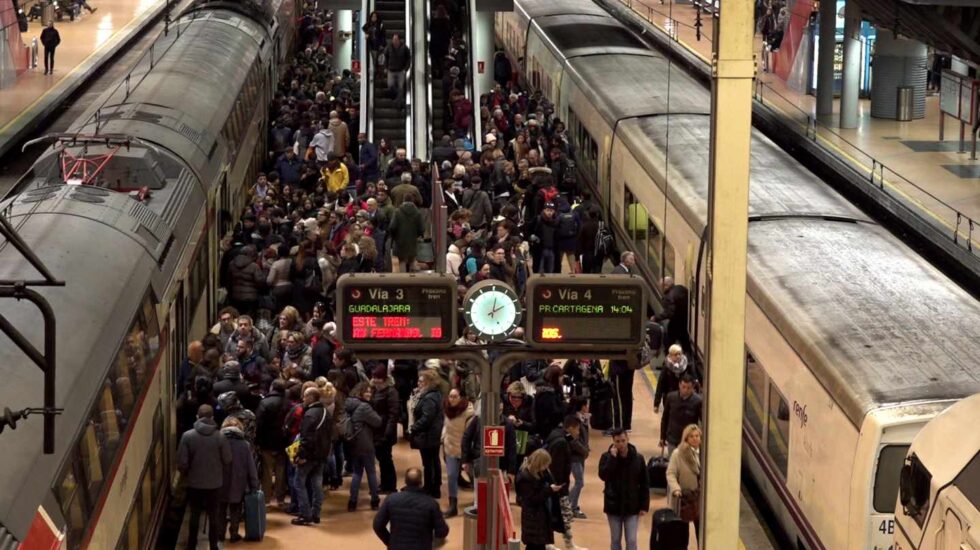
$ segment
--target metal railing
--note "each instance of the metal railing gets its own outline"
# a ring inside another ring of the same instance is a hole
[[[834,128],[820,121],[817,117],[801,108],[794,102],[767,83],[757,79],[753,97],[760,106],[782,117],[799,135],[808,139],[842,161],[857,174],[863,177],[867,184],[886,194],[905,210],[936,229],[953,243],[974,256],[980,257],[980,243],[974,241],[975,233],[980,233],[980,223],[934,194],[888,166],[877,157],[844,137]],[[699,27],[673,18],[672,8],[654,7],[637,0],[618,0],[636,14],[656,27],[672,41],[680,43],[678,30],[684,28],[692,29],[699,39],[712,44],[711,33],[703,33]],[[710,70],[710,60],[691,50],[704,61],[706,70]]]
[[[374,93],[374,81],[377,70],[373,48],[368,45],[366,36],[362,29],[363,25],[367,22],[374,9],[374,0],[363,0],[358,30],[359,39],[363,44],[359,52],[359,57],[361,65],[360,92],[359,125],[366,134],[369,142],[375,143],[374,130],[374,115],[373,111]]]
[[[408,113],[405,124],[405,147],[410,159],[414,155],[414,103],[416,98],[412,97],[415,83],[415,63],[412,59],[410,69],[412,70],[407,71],[404,87],[404,94],[405,108]],[[415,46],[414,35],[412,27],[413,22],[412,11],[412,0],[406,0],[404,9],[405,15],[405,32],[404,43],[410,47],[414,57]]]

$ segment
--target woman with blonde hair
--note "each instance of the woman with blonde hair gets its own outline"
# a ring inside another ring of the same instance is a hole
[[[464,397],[459,389],[453,388],[449,392],[443,403],[443,411],[445,415],[444,428],[442,439],[444,459],[446,465],[449,494],[449,509],[442,514],[446,517],[454,517],[458,515],[458,484],[462,463],[462,439],[467,424],[474,414],[473,405]]]
[[[554,539],[548,507],[548,503],[563,487],[554,483],[549,468],[552,459],[546,449],[538,449],[526,458],[516,479],[515,490],[518,504],[521,508],[521,540],[528,550],[544,550],[546,546],[554,543]]]
[[[441,484],[442,476],[439,452],[445,418],[442,409],[443,398],[439,389],[440,377],[436,370],[428,369],[420,372],[418,383],[420,395],[412,408],[412,422],[409,436],[410,446],[419,451],[423,467],[424,481],[423,491],[436,499],[441,498]]]
[[[668,504],[675,509],[679,509],[681,518],[686,521],[694,522],[696,536],[699,537],[700,501],[700,477],[701,473],[700,450],[702,432],[699,426],[695,424],[690,424],[683,430],[681,442],[670,458],[666,474],[668,489]]]

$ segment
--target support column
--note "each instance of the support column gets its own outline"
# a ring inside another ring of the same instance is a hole
[[[859,116],[860,74],[861,50],[860,34],[861,24],[861,12],[860,7],[855,0],[846,0],[845,11],[843,54],[843,68],[840,110],[840,128],[851,129],[858,127]]]
[[[476,1],[470,0],[470,22],[472,31],[471,60],[470,72],[472,76],[473,87],[471,100],[477,112],[474,113],[475,132],[474,143],[478,148],[482,145],[484,133],[481,127],[481,122],[478,111],[479,101],[479,96],[492,90],[494,84],[493,75],[494,37],[493,31],[494,23],[494,11],[477,11]]]
[[[332,36],[333,42],[333,68],[339,73],[345,70],[350,70],[351,66],[353,47],[352,31],[353,27],[353,10],[337,10],[334,14],[334,23]]]
[[[816,107],[817,118],[832,115],[833,111],[834,89],[834,52],[836,40],[836,0],[821,0],[819,8],[819,38],[817,62]]]
[[[733,549],[738,547],[742,426],[744,390],[746,260],[748,224],[749,165],[754,67],[753,44],[754,1],[750,0],[725,0],[724,10],[715,28],[714,73],[712,77],[712,118],[708,201],[709,237],[707,347],[706,401],[703,494],[704,512],[701,516],[702,534],[699,544],[702,549]]]

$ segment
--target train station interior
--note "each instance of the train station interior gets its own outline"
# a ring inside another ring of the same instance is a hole
[[[980,268],[980,0],[0,0],[0,550],[244,548],[547,549],[980,549],[980,440],[952,435],[980,411]]]

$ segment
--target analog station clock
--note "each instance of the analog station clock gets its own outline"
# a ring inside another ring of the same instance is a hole
[[[491,280],[484,280],[469,289],[464,298],[463,309],[465,324],[477,333],[480,339],[490,342],[494,342],[503,340],[510,336],[521,323],[522,313],[520,302],[516,292],[509,286],[501,281]]]

